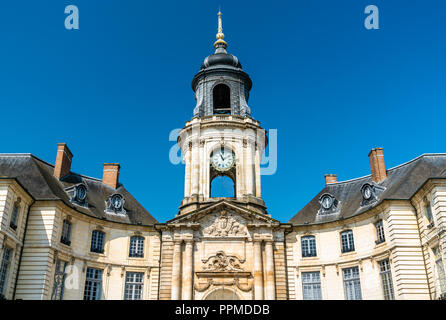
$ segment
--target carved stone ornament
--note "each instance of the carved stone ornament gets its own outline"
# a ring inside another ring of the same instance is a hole
[[[203,229],[203,235],[206,236],[217,237],[240,236],[247,236],[246,226],[240,222],[238,218],[233,215],[225,210],[223,210],[218,213],[214,215],[215,219],[211,225]]]
[[[240,266],[240,262],[238,258],[234,256],[228,256],[222,251],[218,251],[215,255],[211,256],[205,261],[205,265],[203,270],[208,271],[244,271]]]

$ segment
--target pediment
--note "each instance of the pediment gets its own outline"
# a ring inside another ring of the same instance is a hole
[[[226,200],[223,200],[219,202],[202,208],[198,210],[181,216],[178,216],[166,223],[168,225],[186,224],[202,226],[204,233],[212,231],[205,228],[211,227],[213,223],[221,222],[223,228],[225,220],[230,223],[233,229],[230,233],[241,234],[243,231],[238,228],[242,225],[246,227],[252,225],[260,225],[272,227],[280,225],[280,222],[272,218],[265,214],[258,213],[233,203]]]

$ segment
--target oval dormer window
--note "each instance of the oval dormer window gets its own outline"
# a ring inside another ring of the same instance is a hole
[[[76,199],[80,202],[84,202],[87,196],[87,189],[85,185],[81,184],[76,186]]]

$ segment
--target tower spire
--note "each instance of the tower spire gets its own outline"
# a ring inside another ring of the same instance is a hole
[[[219,8],[218,17],[218,32],[216,36],[217,41],[215,41],[214,46],[216,49],[216,53],[226,53],[226,49],[228,45],[224,39],[223,29],[222,24],[222,14]]]

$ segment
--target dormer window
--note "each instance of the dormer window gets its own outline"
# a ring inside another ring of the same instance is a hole
[[[121,194],[113,194],[107,199],[106,204],[106,208],[105,212],[107,213],[122,214],[126,214],[126,210],[124,208],[125,199],[124,198]]]
[[[361,206],[366,206],[372,204],[378,200],[378,195],[382,193],[385,189],[385,188],[368,183],[365,183],[361,188],[361,192],[363,199],[361,203]]]
[[[319,209],[319,214],[329,214],[338,211],[338,200],[333,196],[331,194],[325,193],[319,198],[319,202],[321,206],[320,211]]]
[[[88,206],[87,199],[87,195],[88,191],[87,186],[83,183],[81,183],[74,186],[67,188],[66,190],[70,197],[71,202],[78,205],[86,207]]]

